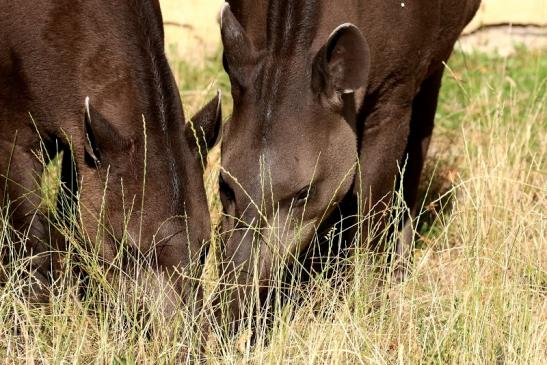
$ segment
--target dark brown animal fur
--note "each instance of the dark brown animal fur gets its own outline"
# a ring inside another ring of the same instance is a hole
[[[102,259],[109,264],[116,256],[123,240],[137,256],[152,257],[150,264],[158,279],[152,288],[169,287],[164,310],[173,313],[179,301],[200,289],[183,281],[175,272],[196,266],[199,272],[200,256],[210,237],[210,222],[196,140],[186,125],[178,91],[164,53],[163,26],[158,0],[138,0],[116,1],[97,0],[19,1],[0,0],[0,166],[0,207],[10,206],[10,221],[22,238],[15,240],[26,256],[36,255],[30,267],[38,281],[35,287],[36,300],[44,300],[45,292],[39,290],[57,264],[47,252],[60,248],[58,243],[52,245],[52,229],[44,218],[35,214],[41,202],[38,180],[44,168],[34,155],[43,142],[50,156],[64,151],[62,178],[69,195],[78,198],[83,234],[98,250]],[[201,145],[214,142],[220,120],[220,104],[217,96],[194,121]]]
[[[421,0],[404,2],[379,0],[296,1],[286,0],[275,1],[233,0],[222,10],[221,21],[225,67],[232,82],[234,105],[233,117],[225,126],[222,153],[221,195],[225,212],[223,223],[225,237],[220,268],[231,283],[250,284],[255,276],[264,287],[270,284],[273,268],[281,256],[292,262],[306,251],[317,229],[336,211],[346,216],[373,214],[389,206],[398,168],[406,164],[404,176],[404,197],[409,209],[415,211],[418,184],[432,131],[443,68],[460,33],[478,9],[480,0]],[[241,301],[249,295],[248,289],[241,288],[231,296],[231,314],[237,319],[242,311]],[[403,257],[412,235],[408,225],[397,251]],[[363,225],[375,223],[368,219]]]

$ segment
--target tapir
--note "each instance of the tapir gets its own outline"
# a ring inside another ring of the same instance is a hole
[[[276,262],[294,263],[318,241],[317,236],[334,215],[367,217],[354,223],[360,229],[350,229],[350,223],[338,230],[360,232],[359,244],[381,245],[367,233],[380,226],[390,206],[395,186],[402,184],[405,204],[412,213],[416,212],[418,186],[433,129],[444,64],[448,59],[461,32],[478,10],[481,0],[418,0],[408,1],[362,0],[229,0],[222,9],[220,17],[224,67],[230,79],[233,99],[233,114],[223,129],[222,164],[219,186],[224,214],[222,224],[223,239],[219,269],[231,288],[237,284],[227,301],[234,322],[245,312],[245,300],[253,297],[248,289],[257,283],[262,297],[273,284]],[[404,258],[413,239],[411,217],[407,217],[393,257]],[[400,259],[402,269],[407,260]]]
[[[45,163],[37,157],[42,149],[51,158],[63,151],[61,178],[66,197],[71,197],[75,204],[56,215],[62,219],[70,213],[78,213],[70,220],[79,222],[79,237],[91,253],[98,253],[99,262],[108,265],[121,255],[143,258],[155,276],[150,285],[155,291],[166,290],[166,298],[161,308],[170,316],[183,303],[194,299],[199,291],[195,283],[183,281],[183,274],[194,267],[199,271],[201,256],[210,239],[210,218],[203,180],[202,152],[215,141],[221,116],[219,96],[210,102],[193,120],[194,125],[186,124],[178,89],[164,53],[164,32],[159,0],[18,1],[0,0],[0,168],[0,205],[15,233],[12,239],[19,258],[28,258],[30,276],[30,301],[47,301],[47,288],[58,265],[51,252],[62,249],[63,244],[54,243],[55,230],[51,219],[39,213],[41,204],[40,179]],[[7,249],[4,244],[2,261],[8,260]]]

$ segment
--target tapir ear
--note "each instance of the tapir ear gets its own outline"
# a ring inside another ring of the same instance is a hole
[[[329,97],[336,93],[350,93],[367,86],[370,67],[370,53],[368,44],[365,38],[359,29],[354,24],[346,23],[335,29],[330,36],[327,42],[320,50],[313,61],[312,88],[317,93],[324,93]]]
[[[246,68],[252,64],[254,59],[254,48],[244,29],[232,12],[228,3],[225,3],[221,11],[220,17],[221,35],[224,48],[223,61],[224,67],[232,81],[242,85],[245,81]]]
[[[221,94],[219,89],[216,96],[191,119],[186,125],[185,133],[190,145],[196,156],[205,157],[207,153],[216,143],[218,139],[222,121]]]

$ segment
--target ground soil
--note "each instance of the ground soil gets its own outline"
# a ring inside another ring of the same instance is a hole
[[[543,49],[547,48],[547,27],[543,27],[530,25],[512,25],[505,24],[499,25],[486,26],[468,34],[462,36],[457,47],[466,52],[470,52],[477,50],[488,53],[497,53],[502,56],[508,56],[515,52],[519,46],[524,46],[531,49]]]

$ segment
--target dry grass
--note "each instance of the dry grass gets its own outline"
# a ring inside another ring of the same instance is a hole
[[[522,49],[515,59],[501,59],[483,55],[455,55],[446,79],[438,115],[439,122],[423,186],[424,205],[416,227],[418,236],[412,277],[400,285],[378,286],[366,252],[359,252],[349,261],[354,270],[337,285],[318,277],[307,287],[293,289],[294,300],[276,308],[272,327],[258,326],[256,343],[252,344],[248,335],[230,339],[215,323],[205,350],[207,363],[336,364],[432,363],[439,364],[547,364],[547,200],[546,163],[547,133],[546,110],[547,68],[545,52],[529,52]],[[158,298],[147,297],[147,288],[133,288],[143,295],[130,295],[127,286],[129,279],[107,284],[103,269],[92,254],[80,263],[91,276],[84,299],[78,293],[71,267],[57,285],[49,306],[34,308],[20,295],[25,284],[22,262],[15,263],[0,291],[0,358],[5,363],[97,363],[126,364],[191,362],[189,355],[198,353],[198,337],[189,324],[202,320],[183,311],[168,323],[156,308]],[[182,94],[190,116],[218,86],[227,91],[226,79],[220,70],[217,55],[198,68],[173,59],[172,63],[183,87]],[[14,242],[5,207],[0,218],[0,243],[4,249]],[[217,213],[219,206],[215,184],[217,167],[213,166],[206,178],[212,207]],[[203,278],[210,290],[217,282],[212,269]],[[76,239],[66,232],[75,252],[80,254]],[[147,303],[147,315],[138,312],[143,302]],[[213,82],[209,91],[201,92]]]

